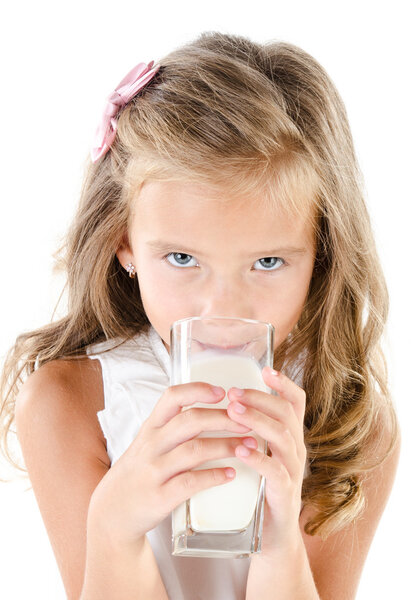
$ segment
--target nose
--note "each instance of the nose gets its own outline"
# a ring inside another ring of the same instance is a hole
[[[223,278],[213,283],[208,282],[207,288],[199,299],[200,303],[201,309],[198,313],[202,318],[220,317],[253,319],[257,307],[252,305],[252,301],[239,282],[235,282],[226,278]],[[235,322],[231,326],[236,327]]]

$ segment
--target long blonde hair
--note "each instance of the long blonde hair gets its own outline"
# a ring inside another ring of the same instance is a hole
[[[8,435],[14,416],[15,399],[21,383],[35,368],[56,358],[74,359],[84,355],[88,344],[117,337],[127,340],[149,325],[141,300],[138,279],[128,278],[115,253],[128,231],[132,202],[144,182],[150,179],[197,181],[236,194],[257,194],[266,199],[267,208],[279,206],[311,217],[316,231],[317,253],[309,294],[298,325],[276,351],[274,367],[286,369],[301,355],[305,356],[302,385],[307,397],[305,420],[307,449],[311,473],[303,482],[302,499],[316,508],[316,515],[305,525],[305,532],[324,538],[358,516],[364,505],[361,475],[372,469],[389,456],[398,434],[397,418],[387,386],[387,370],[380,343],[388,313],[388,293],[378,257],[362,190],[363,186],[344,105],[331,79],[316,60],[297,46],[283,42],[255,43],[244,37],[208,31],[158,61],[159,72],[120,113],[116,137],[110,151],[94,165],[88,157],[78,210],[67,235],[60,259],[67,273],[68,315],[41,328],[18,336],[6,359],[1,382],[1,424],[3,453],[14,466],[23,471],[8,452]],[[388,449],[380,450],[381,437],[375,426],[383,408],[391,420],[391,439]]]

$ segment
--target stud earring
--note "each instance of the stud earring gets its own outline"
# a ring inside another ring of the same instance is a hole
[[[135,267],[130,261],[125,267],[126,271],[129,273],[129,277],[134,278],[136,277],[135,271]]]

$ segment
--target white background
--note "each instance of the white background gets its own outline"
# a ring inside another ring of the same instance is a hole
[[[257,1],[241,4],[231,0],[214,4],[186,2],[143,3],[135,1],[63,3],[26,1],[7,4],[1,15],[1,135],[2,193],[0,231],[1,291],[0,360],[19,334],[49,322],[62,287],[62,279],[52,275],[53,255],[72,217],[78,199],[83,162],[86,157],[107,96],[135,64],[155,60],[204,31],[213,30],[245,35],[256,41],[283,40],[299,45],[322,63],[337,86],[346,105],[360,164],[365,177],[368,205],[391,298],[390,316],[385,345],[390,372],[391,387],[402,426],[402,454],[396,482],[367,558],[357,596],[358,600],[404,598],[409,591],[409,522],[407,474],[410,468],[408,362],[409,317],[409,235],[410,199],[408,174],[410,161],[410,50],[407,2],[295,2]],[[6,600],[27,598],[49,600],[66,598],[56,564],[32,491],[21,491],[30,485],[19,481],[0,484],[0,596]]]

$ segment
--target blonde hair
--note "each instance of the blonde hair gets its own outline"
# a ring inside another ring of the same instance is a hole
[[[388,296],[362,191],[363,186],[344,105],[331,79],[317,61],[297,46],[283,42],[255,43],[244,37],[209,31],[160,59],[158,73],[120,113],[116,137],[110,151],[94,165],[88,158],[78,211],[66,237],[63,265],[67,272],[68,315],[41,328],[18,336],[6,359],[1,385],[2,444],[7,458],[20,469],[8,452],[7,436],[14,417],[14,403],[20,383],[38,366],[57,358],[74,359],[84,355],[87,344],[116,337],[128,340],[150,324],[141,301],[138,279],[130,279],[114,254],[127,234],[133,201],[145,180],[177,180],[201,182],[234,195],[257,194],[265,200],[267,208],[278,207],[304,214],[314,222],[318,249],[307,301],[296,327],[276,351],[274,367],[286,369],[301,355],[305,356],[302,385],[306,392],[305,437],[311,473],[303,482],[302,500],[316,508],[316,514],[305,526],[306,533],[324,538],[358,516],[364,505],[361,475],[377,466],[390,455],[398,434],[397,418],[387,386],[387,370],[380,343],[388,313]],[[382,410],[391,420],[389,449],[381,450],[382,433],[375,427]]]

